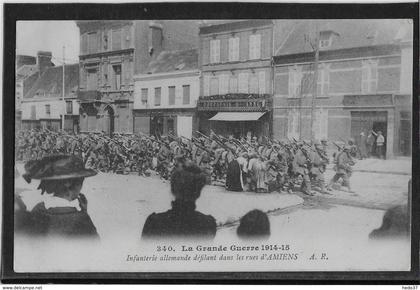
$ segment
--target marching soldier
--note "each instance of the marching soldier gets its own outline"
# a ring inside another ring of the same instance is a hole
[[[338,153],[338,155],[336,158],[336,163],[334,167],[336,173],[332,179],[331,180],[327,188],[329,190],[331,190],[332,185],[336,182],[341,178],[343,182],[342,185],[348,188],[348,192],[351,193],[355,193],[351,189],[350,181],[350,177],[352,173],[352,167],[354,164],[354,162],[351,157],[350,152],[351,148],[347,145],[345,145],[342,151]]]

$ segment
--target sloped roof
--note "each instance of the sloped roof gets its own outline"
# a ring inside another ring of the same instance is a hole
[[[62,66],[57,66],[48,68],[37,80],[31,88],[25,95],[24,98],[41,97],[61,97],[62,93]],[[79,64],[72,64],[68,65],[65,65],[65,96],[67,97],[76,91],[78,87],[79,77]]]
[[[167,51],[163,51],[158,55],[156,59],[152,60],[149,64],[146,70],[146,73],[150,74],[170,72],[191,70],[198,69],[198,53],[196,49],[188,49],[190,50]]]
[[[406,20],[399,20],[383,19],[379,20],[373,19],[347,19],[343,20],[305,20],[297,21],[296,24],[279,50],[278,49],[277,55],[295,54],[313,52],[310,42],[306,39],[314,39],[315,29],[317,24],[320,32],[325,31],[330,31],[334,33],[333,40],[331,46],[321,50],[333,50],[349,48],[363,47],[387,44],[397,44],[400,40],[398,36],[402,30],[406,29],[408,33],[412,30]],[[407,33],[401,33],[405,36]]]
[[[16,72],[16,79],[24,79],[28,77],[37,72],[38,72],[38,66],[36,65],[24,65],[20,67],[19,67]]]

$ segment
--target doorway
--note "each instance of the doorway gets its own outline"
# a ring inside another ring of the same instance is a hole
[[[111,136],[113,134],[114,130],[114,115],[115,117],[114,111],[111,106],[107,106],[104,110],[103,129],[104,133]]]

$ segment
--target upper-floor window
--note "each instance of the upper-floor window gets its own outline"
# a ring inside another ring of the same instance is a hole
[[[289,97],[296,97],[300,96],[302,79],[303,75],[301,69],[301,67],[290,67],[289,70]]]
[[[50,104],[46,104],[45,107],[46,116],[50,116],[51,115],[51,111]]]
[[[321,31],[319,37],[319,48],[322,49],[327,48],[331,46],[333,41],[333,35],[336,34],[332,31]]]
[[[73,114],[73,105],[72,101],[66,101],[66,114]]]
[[[218,77],[215,76],[210,79],[210,95],[219,95],[219,81]]]
[[[97,69],[95,68],[91,68],[93,69],[87,69],[87,90],[96,90],[97,88],[98,77],[97,76]]]
[[[317,90],[317,95],[320,96],[327,96],[329,92],[329,69],[327,65],[322,65],[318,71]]]
[[[259,90],[259,94],[265,94],[266,92],[266,82],[265,73],[264,71],[260,71],[258,74]]]
[[[156,106],[160,106],[161,104],[161,87],[157,87],[155,88],[154,105]]]
[[[261,34],[251,34],[249,38],[249,58],[252,59],[257,59],[261,58]]]
[[[378,73],[377,62],[373,60],[365,60],[367,61],[363,61],[362,68],[362,93],[366,94],[371,93],[376,93],[377,89],[378,79]]]
[[[229,80],[229,93],[237,93],[238,91],[238,78],[235,76],[231,76]]]
[[[229,61],[238,61],[239,59],[239,37],[233,37],[229,38],[229,58],[228,56]]]
[[[97,33],[95,32],[89,32],[87,36],[87,45],[88,53],[93,53],[97,52],[98,45],[97,38]]]
[[[176,87],[174,86],[169,86],[168,89],[168,104],[171,105],[175,105],[176,93]]]
[[[184,85],[182,86],[183,90],[183,104],[185,105],[190,104],[190,85]]]
[[[142,105],[146,105],[148,101],[148,89],[146,88],[142,88],[141,91],[141,101]]]
[[[113,74],[114,76],[113,83],[113,89],[119,90],[120,88],[121,90],[121,65],[114,65],[112,66],[113,70]]]
[[[218,39],[212,39],[210,42],[210,63],[219,63],[220,61],[220,40]]]
[[[259,90],[258,85],[258,76],[254,74],[251,74],[249,82],[249,93],[253,94],[257,94]]]
[[[112,41],[112,50],[120,50],[121,48],[121,29],[113,29],[112,32],[112,37],[111,35]]]
[[[229,76],[225,74],[223,74],[219,76],[219,94],[223,95],[228,93],[229,85]]]
[[[31,118],[32,120],[36,119],[36,107],[35,105],[31,105]]]
[[[249,81],[248,77],[248,73],[239,73],[238,76],[238,92],[241,93],[248,93],[249,86],[248,85]]]
[[[105,51],[108,50],[108,31],[104,31],[103,34],[103,47]]]

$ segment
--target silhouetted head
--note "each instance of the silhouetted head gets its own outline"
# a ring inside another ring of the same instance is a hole
[[[171,177],[171,193],[175,196],[176,200],[185,201],[195,201],[200,195],[202,189],[206,183],[206,176],[199,167],[194,164],[190,162],[183,163],[185,164],[180,164],[174,172]]]
[[[248,239],[263,238],[268,238],[270,235],[270,223],[267,214],[259,210],[252,210],[245,215],[241,218],[239,227],[237,229],[237,233],[240,238]]]

